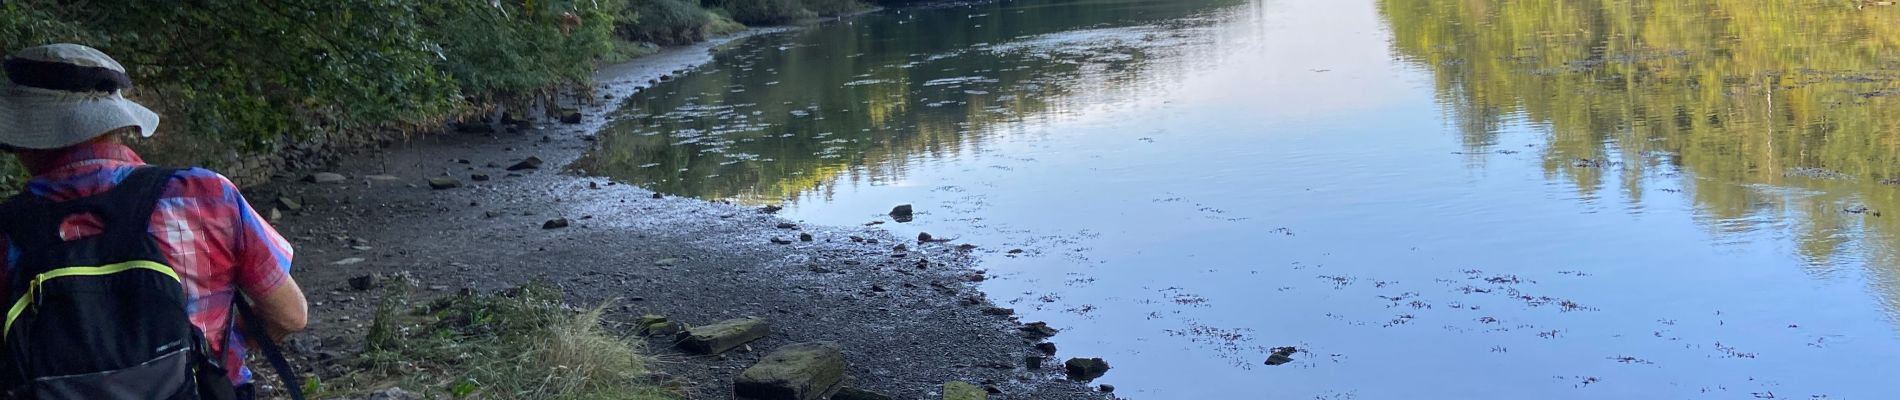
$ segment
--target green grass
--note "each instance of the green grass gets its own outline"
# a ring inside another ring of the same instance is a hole
[[[326,382],[313,381],[305,384],[313,399],[357,395],[394,387],[426,395],[460,399],[590,400],[594,399],[669,400],[682,398],[673,390],[646,382],[648,359],[641,354],[641,345],[609,333],[601,328],[602,306],[575,312],[564,307],[559,290],[532,284],[503,295],[460,295],[441,299],[419,309],[405,310],[402,291],[387,295],[365,338],[365,350],[355,361],[355,373]]]

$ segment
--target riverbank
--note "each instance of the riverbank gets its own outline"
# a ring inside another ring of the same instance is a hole
[[[571,304],[583,306],[615,301],[602,318],[614,333],[633,336],[638,317],[653,314],[694,325],[755,316],[770,321],[770,334],[740,350],[717,356],[693,356],[673,349],[670,340],[648,340],[653,368],[675,377],[690,398],[730,398],[734,376],[774,349],[793,343],[827,341],[840,344],[848,365],[848,385],[906,399],[935,398],[943,382],[962,380],[993,389],[999,399],[1089,399],[1105,397],[1084,385],[1063,380],[1058,361],[1027,369],[1024,357],[1042,353],[1018,333],[1018,322],[1000,314],[973,286],[982,274],[953,244],[916,243],[871,227],[802,226],[755,209],[685,198],[662,198],[647,190],[571,172],[564,167],[581,156],[615,104],[651,82],[708,61],[715,42],[665,51],[603,70],[592,98],[574,105],[582,117],[578,124],[537,125],[516,133],[445,132],[366,154],[347,156],[322,169],[284,175],[248,193],[260,208],[278,206],[277,225],[299,250],[295,275],[312,300],[312,330],[295,338],[290,350],[325,381],[350,374],[383,292],[353,288],[350,279],[376,274],[414,278],[417,302],[467,289],[479,292],[499,291],[537,280],[562,289]],[[317,172],[342,174],[342,182],[315,183],[285,178]],[[433,189],[430,178],[457,179],[453,188]],[[509,168],[531,158],[541,161],[539,168]],[[404,388],[423,393],[441,393],[442,388]],[[564,228],[545,229],[557,218],[567,221]]]

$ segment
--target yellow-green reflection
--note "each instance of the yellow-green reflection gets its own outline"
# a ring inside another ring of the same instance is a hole
[[[1624,197],[1640,201],[1645,190],[1681,191],[1698,205],[1709,229],[1717,234],[1786,224],[1799,252],[1818,267],[1867,260],[1882,279],[1893,280],[1895,233],[1900,233],[1900,220],[1844,210],[1863,206],[1870,210],[1900,210],[1895,178],[1900,178],[1900,116],[1893,96],[1900,93],[1900,8],[1859,6],[1861,2],[1833,0],[1703,0],[1447,1],[1379,0],[1380,10],[1393,32],[1396,53],[1431,72],[1440,99],[1474,157],[1495,152],[1496,136],[1507,125],[1526,122],[1547,136],[1542,147],[1547,175],[1570,182],[1586,194],[1609,187],[1627,191]]]

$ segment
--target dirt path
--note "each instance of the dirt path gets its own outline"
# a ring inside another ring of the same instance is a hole
[[[782,229],[783,220],[754,209],[683,198],[654,199],[653,192],[563,170],[586,150],[614,100],[583,107],[583,123],[545,125],[519,133],[447,133],[343,159],[327,170],[350,177],[344,184],[316,184],[284,179],[250,190],[251,200],[262,209],[281,196],[297,200],[303,206],[280,217],[277,225],[299,250],[294,273],[312,299],[312,330],[290,346],[312,367],[328,375],[342,371],[336,360],[356,352],[377,302],[375,291],[352,291],[347,279],[369,273],[412,273],[426,294],[446,294],[465,288],[490,292],[540,279],[565,289],[577,305],[620,299],[607,321],[623,331],[641,314],[659,314],[694,324],[745,316],[769,318],[772,335],[751,345],[756,350],[709,357],[678,354],[664,341],[650,341],[651,351],[664,359],[657,368],[692,382],[694,399],[730,399],[732,377],[772,348],[796,342],[833,341],[842,344],[850,367],[850,384],[904,399],[931,399],[944,381],[963,380],[995,388],[1000,399],[1104,399],[1083,385],[1061,380],[1059,361],[1034,371],[1025,369],[1023,357],[1037,351],[1016,333],[1017,321],[983,313],[989,306],[971,284],[972,262],[948,245],[920,245],[871,228],[807,226]],[[651,79],[709,61],[708,44],[664,52],[603,70],[601,94],[623,99]],[[511,172],[504,168],[532,156],[546,161],[542,168]],[[459,188],[433,190],[426,179],[447,176],[461,180]],[[543,229],[543,223],[558,217],[572,221],[568,228]],[[853,242],[850,236],[875,239],[877,244]],[[799,232],[811,233],[813,242],[798,242]],[[774,244],[772,238],[791,239],[792,244]]]

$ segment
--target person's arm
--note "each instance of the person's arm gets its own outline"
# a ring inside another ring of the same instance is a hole
[[[255,317],[259,318],[273,341],[282,340],[285,336],[305,329],[307,322],[307,304],[303,291],[289,274],[293,252],[289,243],[252,208],[235,187],[226,179],[219,177],[228,206],[236,209],[236,222],[233,236],[234,284],[242,295],[250,300]]]
[[[261,319],[268,334],[273,341],[280,341],[290,334],[305,330],[307,323],[307,304],[306,299],[299,285],[293,279],[285,279],[282,283],[261,297],[252,299],[252,311]]]

